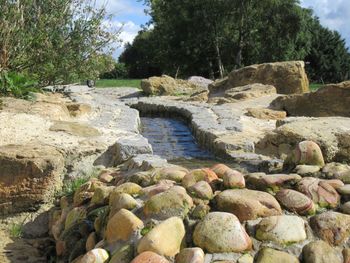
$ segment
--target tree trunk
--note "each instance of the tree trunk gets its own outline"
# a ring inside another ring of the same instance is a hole
[[[222,61],[220,52],[219,43],[218,39],[216,37],[215,42],[215,47],[217,59],[218,66],[220,77],[221,78],[225,77],[224,76],[224,67]]]

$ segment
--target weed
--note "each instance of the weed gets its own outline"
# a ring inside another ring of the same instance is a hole
[[[11,237],[14,238],[18,238],[22,237],[23,233],[23,227],[24,223],[23,222],[21,223],[11,224],[9,228],[9,232]]]

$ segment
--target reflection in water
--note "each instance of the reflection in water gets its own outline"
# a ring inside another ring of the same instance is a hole
[[[196,142],[188,126],[180,120],[171,118],[156,118],[142,117],[141,119],[143,136],[147,138],[152,146],[154,154],[166,159],[170,161],[178,159],[190,159],[194,158],[204,160],[213,160],[214,156],[208,151],[201,148]]]

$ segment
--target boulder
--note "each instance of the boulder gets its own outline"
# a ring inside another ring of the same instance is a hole
[[[274,216],[263,218],[258,225],[256,231],[256,238],[262,241],[272,241],[284,245],[303,241],[307,238],[305,230],[305,223],[303,219],[297,216],[281,215],[283,216]]]
[[[113,195],[113,198],[110,198],[109,202],[110,212],[110,217],[112,216],[120,210],[123,209],[131,210],[135,208],[137,206],[137,202],[131,195],[124,193],[120,193],[122,194]]]
[[[192,94],[204,88],[192,82],[184,80],[179,79],[175,79],[166,75],[164,75],[160,77],[152,77],[148,79],[141,80],[141,88],[143,92],[147,95],[179,95]]]
[[[346,117],[350,117],[350,112],[349,108],[350,100],[350,81],[346,81],[338,84],[330,84],[323,87],[319,89],[315,92],[307,93],[309,94],[287,96],[278,98],[272,102],[272,106],[276,109],[282,109],[288,112],[288,116],[297,116],[320,117],[341,116]]]
[[[176,257],[175,262],[178,263],[204,263],[204,259],[205,255],[202,249],[200,248],[184,248],[186,249],[182,249],[178,255]]]
[[[299,262],[298,258],[293,255],[289,254],[285,252],[276,250],[271,248],[266,247],[259,250],[256,259],[255,263],[299,263]]]
[[[193,240],[195,245],[211,253],[218,253],[241,252],[251,250],[252,246],[252,242],[245,230],[240,223],[238,219],[235,215],[228,213],[218,212],[214,212],[208,214],[201,222],[197,224],[193,234]]]
[[[253,65],[232,71],[229,75],[227,79],[221,80],[219,84],[215,83],[209,86],[210,93],[214,93],[236,87],[257,83],[274,86],[279,94],[297,94],[309,92],[309,82],[304,68],[305,66],[303,61],[290,61],[288,62],[282,62],[268,63],[256,65]]]
[[[106,241],[110,244],[121,240],[126,241],[137,231],[143,228],[143,222],[139,218],[129,211],[125,209],[122,209],[118,212],[108,221],[105,236]]]
[[[164,221],[156,226],[141,239],[138,245],[137,250],[139,254],[146,251],[151,251],[163,256],[172,257],[179,253],[182,241],[185,236],[185,228],[183,222],[180,218],[176,217],[172,217]]]
[[[211,200],[213,197],[213,192],[211,187],[208,183],[204,181],[200,181],[190,187],[189,188],[188,190],[191,196],[192,196],[195,198],[197,198],[205,200]]]
[[[329,184],[325,181],[320,180],[320,179],[309,177],[306,177],[299,181],[297,187],[298,191],[306,195],[321,207],[325,207],[334,208],[338,206],[340,202],[340,197],[336,190],[335,191],[334,187]]]
[[[297,191],[289,189],[283,189],[278,192],[277,191],[276,197],[279,202],[286,208],[290,211],[298,213],[300,215],[311,215],[315,214],[316,210],[314,203],[310,198],[303,194]]]
[[[350,215],[343,214],[337,212],[329,211],[315,216],[310,219],[310,224],[312,228],[318,237],[327,242],[331,245],[336,246],[343,244],[350,236]]]
[[[226,102],[233,102],[251,99],[260,97],[265,96],[272,95],[276,94],[276,88],[273,86],[269,85],[265,85],[257,83],[253,83],[255,84],[252,84],[241,86],[230,88],[226,90],[225,90],[223,94],[216,94],[216,96],[221,95],[225,98],[223,100],[219,100],[219,103]]]
[[[280,215],[282,212],[280,205],[277,201],[271,194],[263,192],[245,189],[236,189],[234,190],[226,190],[217,195],[215,199],[216,199],[218,210],[235,214],[239,219],[241,221],[249,220],[253,220],[261,217],[265,217],[275,215]]]
[[[157,194],[153,196],[145,203],[143,211],[146,216],[157,219],[162,220],[175,216],[183,218],[186,216],[193,204],[192,198],[187,194],[185,189],[179,186],[175,186],[164,192]]]
[[[64,175],[64,159],[61,153],[51,146],[36,144],[31,145],[10,145],[0,146],[0,214],[6,214],[37,210],[41,204],[49,202],[53,199],[54,195],[62,186],[62,182]]]
[[[188,80],[189,82],[201,87],[205,89],[207,89],[209,85],[213,83],[213,80],[207,79],[203,77],[199,76],[192,76],[188,78]]]
[[[281,187],[286,188],[290,187],[294,185],[303,178],[297,174],[268,174],[268,175],[264,173],[251,173],[246,176],[246,181],[248,185],[252,188],[261,190],[265,190],[270,189],[274,191],[278,191]]]
[[[156,170],[153,174],[153,181],[158,182],[161,180],[171,180],[176,182],[181,183],[181,182],[183,178],[189,171],[185,168],[178,166],[169,166],[171,167],[167,167],[156,169]]]
[[[253,117],[258,119],[267,120],[281,120],[286,118],[287,117],[287,113],[284,111],[280,111],[264,108],[248,108],[246,114],[248,116]]]
[[[144,262],[151,263],[169,263],[169,261],[165,258],[153,252],[147,251],[142,253],[132,260],[131,263],[146,263]]]
[[[313,241],[308,244],[304,246],[302,252],[303,262],[308,263],[343,263],[343,262],[341,255],[337,253],[337,251],[328,244],[321,240],[317,240],[319,241]]]
[[[333,179],[338,179],[344,182],[345,183],[350,183],[350,166],[346,164],[339,163],[333,162],[334,163],[329,163],[324,166],[322,170],[322,173],[324,173],[326,177],[326,178]]]

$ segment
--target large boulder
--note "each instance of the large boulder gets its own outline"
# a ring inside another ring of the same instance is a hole
[[[190,95],[204,88],[192,82],[184,80],[179,79],[175,79],[166,75],[164,75],[160,77],[152,77],[148,79],[141,80],[141,88],[143,92],[147,95],[186,95],[184,94]]]
[[[64,169],[64,159],[61,153],[54,148],[50,146],[35,144],[37,145],[8,145],[0,147],[0,214],[16,213],[26,211],[32,211],[38,209],[41,204],[51,201],[56,191],[61,189]]]
[[[278,62],[253,65],[232,71],[229,75],[227,79],[221,80],[220,83],[215,83],[209,86],[210,92],[213,93],[221,92],[231,88],[243,86],[250,84],[259,83],[276,87],[278,93],[283,94],[289,94],[309,92],[309,83],[304,67],[304,62],[300,61],[292,61],[288,62]]]
[[[350,81],[346,81],[338,84],[333,84],[327,85],[314,92],[306,94],[300,95],[283,96],[278,98],[271,103],[274,108],[286,110],[289,116],[299,116],[320,117],[341,116],[346,117],[350,117]]]

